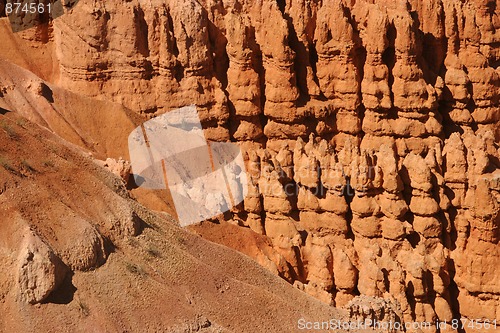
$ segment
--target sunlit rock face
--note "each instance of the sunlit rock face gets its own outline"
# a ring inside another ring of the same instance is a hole
[[[500,319],[500,274],[498,270],[500,210],[499,200],[500,76],[500,34],[499,1],[420,0],[402,1],[306,1],[302,0],[214,1],[129,1],[118,4],[81,0],[71,12],[55,20],[51,34],[57,57],[57,83],[67,89],[99,99],[115,101],[152,118],[175,108],[196,104],[208,140],[240,142],[247,165],[249,186],[248,198],[228,218],[269,237],[279,255],[272,258],[283,277],[326,302],[342,307],[358,296],[390,298],[399,304],[404,321],[448,321],[454,317]]]

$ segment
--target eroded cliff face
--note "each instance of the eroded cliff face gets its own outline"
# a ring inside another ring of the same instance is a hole
[[[405,321],[449,321],[454,317],[500,319],[499,227],[500,223],[500,156],[498,144],[500,136],[500,2],[495,0],[363,1],[298,0],[214,1],[126,1],[118,3],[82,0],[72,12],[56,20],[52,29],[45,32],[54,44],[58,64],[53,81],[64,88],[93,97],[118,102],[135,111],[152,117],[176,107],[197,103],[208,139],[239,141],[245,151],[251,176],[251,193],[242,206],[233,212],[232,220],[268,236],[280,256],[273,259],[275,271],[300,288],[335,306],[346,306],[357,294],[396,300]]]
[[[301,318],[307,321],[347,320],[348,312],[328,306],[303,293],[248,258],[233,250],[207,241],[178,226],[168,214],[148,210],[129,195],[123,180],[104,168],[78,146],[69,144],[56,135],[21,116],[14,108],[10,113],[1,106],[0,113],[0,263],[0,332],[186,332],[298,332],[297,321]],[[120,166],[108,160],[104,164],[119,175]],[[55,91],[53,99],[65,99]]]

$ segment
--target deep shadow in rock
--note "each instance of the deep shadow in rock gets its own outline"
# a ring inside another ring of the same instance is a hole
[[[51,293],[47,299],[42,304],[68,304],[73,301],[74,295],[77,289],[73,284],[72,280],[74,273],[69,271],[59,287]]]
[[[41,95],[50,103],[54,103],[54,98],[52,89],[47,85],[44,83],[42,83],[41,86]]]

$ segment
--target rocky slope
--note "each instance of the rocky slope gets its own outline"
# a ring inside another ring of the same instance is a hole
[[[500,3],[494,0],[364,1],[301,0],[213,1],[128,1],[117,4],[100,1],[81,0],[72,11],[56,20],[53,25],[20,32],[13,43],[36,51],[19,58],[14,51],[1,50],[3,57],[29,69],[56,86],[100,101],[118,103],[148,119],[178,106],[198,104],[208,139],[238,141],[246,152],[251,181],[251,193],[243,205],[233,212],[231,221],[267,237],[275,251],[262,258],[262,251],[247,250],[291,283],[330,304],[341,308],[360,295],[395,301],[405,321],[442,321],[457,318],[500,320],[499,232],[500,218],[499,194],[500,82]],[[222,223],[218,233],[203,225],[194,229],[205,237],[237,247],[242,246],[224,236],[225,228]],[[162,197],[143,203],[160,206],[169,199]],[[126,141],[117,139],[112,142],[123,151]]]
[[[0,113],[0,239],[0,332],[286,332],[295,331],[299,319],[310,321],[349,318],[349,313],[334,309],[303,293],[236,251],[209,242],[180,228],[168,214],[150,211],[136,202],[129,194],[122,179],[104,168],[86,152],[13,112],[1,108]]]

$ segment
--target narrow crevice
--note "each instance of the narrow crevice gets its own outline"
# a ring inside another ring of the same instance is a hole
[[[390,287],[389,274],[388,270],[386,268],[382,268],[381,270],[383,274],[383,280],[385,291],[388,292],[390,291]]]
[[[297,259],[297,266],[296,279],[303,283],[305,283],[306,279],[305,265],[302,259],[302,255],[300,249],[300,247],[296,246],[293,247],[293,248],[295,256]]]
[[[353,219],[353,213],[351,208],[351,204],[353,200],[355,193],[353,188],[351,185],[350,181],[350,177],[345,176],[346,181],[346,185],[343,187],[342,191],[342,195],[345,199],[348,206],[348,209],[345,215],[345,218],[348,230],[346,234],[346,238],[349,239],[354,240],[355,237],[353,232],[351,226]]]
[[[314,81],[318,86],[320,86],[318,77],[317,76],[317,64],[319,60],[319,58],[316,47],[315,43],[310,42],[308,46],[309,50],[309,63],[311,67]]]
[[[135,41],[135,48],[141,55],[145,57],[149,57],[150,53],[149,41],[148,40],[149,30],[148,25],[146,21],[144,11],[139,6],[134,9],[134,15]]]
[[[346,184],[343,188],[342,192],[342,196],[344,196],[348,205],[350,206],[351,202],[353,201],[354,195],[355,195],[354,190],[350,183],[350,177],[346,177]]]
[[[415,231],[412,232],[406,235],[406,239],[409,243],[414,250],[417,247],[421,240],[421,236]],[[405,217],[405,220],[412,225],[413,225],[414,219],[414,214],[408,211]]]
[[[430,33],[425,33],[422,38],[422,58],[419,57],[419,60],[423,60],[423,64],[420,64],[420,67],[424,69],[424,75],[427,82],[435,86],[435,80],[437,76],[444,64],[444,60],[446,56],[447,44],[448,46],[447,40],[443,38],[439,39]],[[431,81],[428,79],[430,78],[434,79]]]
[[[435,290],[434,283],[433,273],[429,270],[425,270],[423,273],[423,279],[425,291],[426,291],[424,301],[428,302],[429,304],[434,305],[437,294]]]
[[[416,305],[417,303],[414,295],[415,291],[415,289],[412,281],[409,281],[406,287],[405,294],[411,309],[411,315],[413,320],[415,320],[415,311]]]
[[[394,97],[393,88],[394,80],[393,69],[395,65],[396,60],[395,47],[395,43],[397,32],[395,26],[393,22],[391,22],[387,31],[386,36],[389,42],[389,45],[383,53],[382,58],[383,63],[388,67],[389,76],[388,81],[390,92],[390,96],[392,104],[394,103]]]
[[[449,295],[450,299],[450,306],[453,314],[453,318],[460,320],[461,318],[461,313],[460,304],[458,300],[458,295],[459,297],[460,292],[459,288],[455,281],[456,269],[454,261],[452,258],[448,258],[447,261],[448,270],[450,282],[448,286]],[[458,330],[459,333],[464,333],[464,330]]]
[[[172,47],[171,48],[171,51],[174,57],[178,57],[179,55],[179,51],[178,47],[175,33],[174,28],[173,20],[169,11],[166,11],[166,15],[169,33],[171,34],[172,42],[172,44],[168,46]]]
[[[223,90],[227,93],[226,91],[228,83],[228,79],[227,75],[230,63],[229,58],[227,51],[227,39],[220,29],[212,22],[208,20],[209,44],[212,61],[212,65],[215,71],[215,75],[217,79],[221,84]]]
[[[298,106],[304,106],[310,99],[307,83],[307,70],[310,65],[309,61],[311,56],[305,44],[299,40],[298,35],[293,23],[293,19],[285,10],[285,0],[277,0],[278,7],[287,23],[288,37],[288,45],[295,53],[294,65],[293,66],[296,82],[296,86],[299,92],[299,97],[297,101]]]
[[[363,47],[357,47],[355,51],[355,64],[357,68],[358,72],[358,81],[360,85],[364,78],[364,67],[366,62],[367,56],[367,52],[365,48]],[[361,89],[359,89],[359,94],[361,98]]]
[[[252,51],[252,67],[259,76],[259,82],[260,98],[258,101],[261,112],[259,114],[259,121],[263,130],[265,126],[266,126],[269,120],[264,114],[264,110],[267,99],[266,94],[266,83],[265,79],[266,75],[266,70],[264,66],[264,62],[263,55],[260,45],[257,43],[255,29],[254,27],[248,27],[246,33],[248,37],[249,42],[249,46]],[[263,141],[263,147],[266,147],[268,138],[266,136],[262,136],[261,140]]]
[[[464,132],[460,125],[459,125],[452,120],[449,113],[453,110],[453,107],[449,105],[447,101],[440,100],[438,103],[438,111],[442,118],[441,125],[442,123],[444,139],[448,139],[453,133],[457,132],[462,135]],[[444,87],[444,94],[451,94],[448,87]]]
[[[286,1],[284,0],[276,0],[276,1],[278,8],[283,15],[285,13]]]

